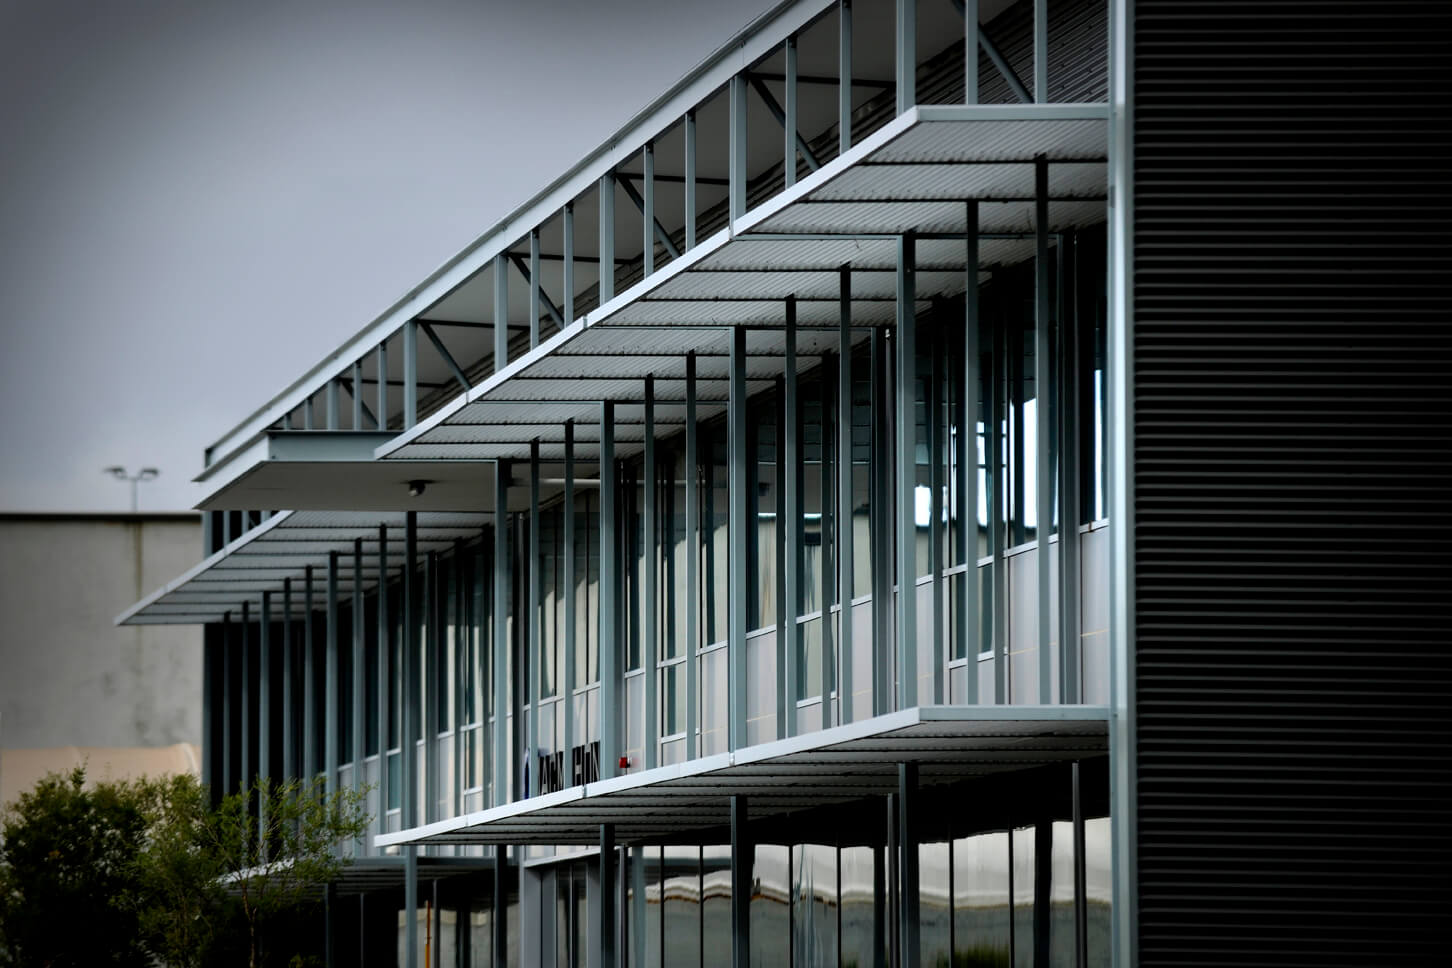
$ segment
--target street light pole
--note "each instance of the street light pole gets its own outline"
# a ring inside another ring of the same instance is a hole
[[[128,475],[127,470],[121,466],[111,466],[103,469],[103,473],[107,473],[119,480],[128,481],[130,485],[131,512],[135,513],[138,509],[138,486],[139,482],[151,480],[159,476],[159,470],[153,467],[143,467],[133,476]]]

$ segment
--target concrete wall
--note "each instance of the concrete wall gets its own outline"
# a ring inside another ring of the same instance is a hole
[[[0,515],[0,746],[11,748],[159,746],[201,742],[201,628],[197,626],[115,627],[115,615],[199,561],[202,556],[201,518],[195,514],[12,514]]]

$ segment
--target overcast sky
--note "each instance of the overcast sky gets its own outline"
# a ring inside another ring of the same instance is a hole
[[[162,477],[140,487],[141,510],[188,509],[198,500],[201,451],[505,215],[586,154],[775,0],[602,0],[592,3],[413,0],[407,3],[138,0],[0,0],[0,510],[102,510],[128,507],[129,487],[101,474],[106,465],[156,466]]]

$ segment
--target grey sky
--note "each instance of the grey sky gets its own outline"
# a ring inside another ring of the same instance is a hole
[[[404,292],[599,143],[775,0],[610,0],[598,3],[416,1],[408,3],[0,0],[0,510],[125,509],[129,488],[100,474],[106,464],[160,467],[161,479],[140,486],[142,509],[186,508],[195,504],[202,449],[383,310]]]

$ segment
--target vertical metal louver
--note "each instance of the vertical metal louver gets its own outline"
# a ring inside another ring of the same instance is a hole
[[[1452,773],[1447,720],[1452,713],[1452,553],[1452,272],[1447,150],[1452,143],[1452,71],[1442,3],[1136,0],[1134,8],[1133,445],[1140,960],[1143,965],[1370,965],[1444,963],[1452,860]]]

